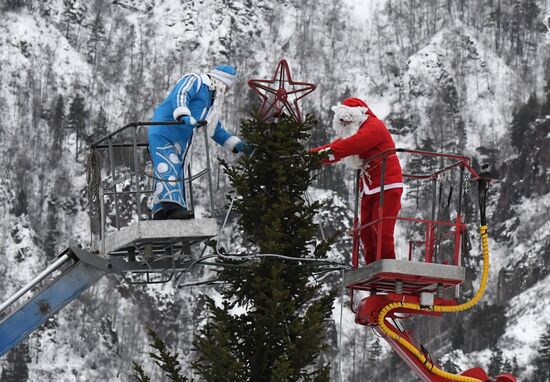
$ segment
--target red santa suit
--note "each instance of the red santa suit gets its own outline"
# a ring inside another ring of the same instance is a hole
[[[335,129],[347,137],[338,139],[333,142],[310,150],[315,152],[327,150],[328,158],[322,163],[334,163],[342,160],[350,167],[361,170],[360,186],[361,194],[361,227],[379,218],[380,191],[382,172],[382,158],[377,158],[366,164],[365,160],[389,149],[395,149],[394,142],[388,130],[382,121],[378,119],[363,101],[357,98],[349,98],[333,108],[335,112],[334,123]],[[384,183],[383,217],[396,217],[401,209],[401,198],[403,186],[402,172],[399,160],[395,153],[390,153],[386,160]],[[376,258],[378,224],[374,224],[361,230],[360,235],[364,247],[366,264],[374,262]],[[381,258],[388,259],[395,259],[394,242],[393,236],[395,223],[395,219],[384,219],[382,225],[382,244]]]

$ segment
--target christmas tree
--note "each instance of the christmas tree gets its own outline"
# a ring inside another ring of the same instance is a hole
[[[165,376],[171,381],[176,382],[193,382],[181,374],[181,367],[178,359],[179,353],[174,354],[170,352],[164,342],[155,331],[149,328],[148,333],[153,342],[149,344],[156,352],[150,352],[149,355],[163,371]],[[132,364],[135,378],[138,382],[151,382],[151,378],[144,372],[142,365],[134,361]]]
[[[293,259],[308,258],[324,258],[330,243],[317,243],[316,237],[317,227],[312,220],[319,208],[319,202],[307,202],[306,193],[313,179],[312,170],[319,168],[318,159],[303,146],[316,122],[309,115],[302,124],[284,116],[273,123],[254,118],[241,122],[241,133],[246,141],[254,147],[253,155],[241,157],[235,166],[222,164],[239,196],[234,208],[241,214],[239,224],[249,248],[246,254],[257,254],[257,260],[240,267],[226,267],[217,275],[227,284],[221,292],[225,300],[221,307],[208,297],[209,320],[196,338],[195,344],[200,356],[193,366],[206,381],[228,380],[251,381],[329,381],[330,364],[321,362],[320,356],[327,347],[326,340],[334,293],[321,292],[321,287],[311,282],[312,263]]]

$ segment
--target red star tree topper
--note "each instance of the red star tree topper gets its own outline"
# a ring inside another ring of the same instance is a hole
[[[252,79],[248,81],[248,85],[257,93],[262,97],[263,101],[260,110],[260,116],[265,120],[276,117],[285,112],[294,118],[298,123],[303,122],[298,104],[298,101],[316,89],[316,84],[294,81],[293,82],[288,64],[285,59],[281,59],[271,80],[263,79]]]

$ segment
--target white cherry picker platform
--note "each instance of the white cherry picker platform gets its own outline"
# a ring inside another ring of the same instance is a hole
[[[65,249],[52,264],[7,300],[0,305],[0,358],[17,345],[49,318],[75,299],[104,276],[110,274],[120,274],[129,282],[135,284],[162,283],[174,280],[175,275],[182,275],[198,262],[192,254],[191,248],[212,238],[219,234],[216,218],[203,218],[188,220],[151,220],[147,207],[148,200],[152,194],[151,174],[144,126],[154,124],[150,122],[135,122],[127,125],[92,144],[88,161],[88,187],[91,241],[87,248],[76,246]],[[187,158],[182,165],[187,166],[187,177],[185,181],[189,207],[194,211],[193,196],[193,181],[204,175],[208,175],[211,215],[214,216],[213,187],[206,129],[202,129],[205,139],[206,167],[193,176],[191,158]],[[179,124],[180,122],[155,122],[155,124]]]

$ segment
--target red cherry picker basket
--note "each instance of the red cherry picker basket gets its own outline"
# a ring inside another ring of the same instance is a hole
[[[459,375],[445,372],[399,323],[400,318],[417,315],[440,316],[447,312],[459,312],[469,309],[479,302],[486,288],[488,276],[489,258],[485,202],[489,179],[479,175],[472,167],[469,158],[464,156],[403,149],[390,149],[368,159],[363,169],[357,171],[355,194],[355,214],[353,236],[352,270],[344,274],[344,282],[350,293],[351,308],[356,315],[356,323],[374,328],[422,380],[436,382],[451,381],[474,382],[515,382],[516,378],[509,374],[501,374],[492,380],[481,367],[470,369]],[[462,256],[468,225],[464,220],[465,191],[473,181],[477,183],[481,225],[480,232],[483,261],[483,270],[479,289],[470,300],[462,303],[458,302],[458,287],[465,279],[465,269],[462,263]],[[427,217],[417,211],[411,218],[406,216],[412,209],[405,204],[399,216],[384,216],[384,179],[387,157],[398,154],[411,168],[413,163],[422,164],[416,168],[430,168],[425,174],[403,174],[406,188],[406,202],[416,198],[416,204],[427,208],[430,213]],[[369,163],[382,164],[381,193],[377,220],[360,225],[358,216],[361,173]],[[396,220],[396,230],[409,238],[404,250],[408,252],[406,259],[384,259],[382,253],[382,222],[387,219]],[[360,232],[365,229],[375,229],[377,237],[375,261],[367,265],[360,252]],[[355,300],[359,294],[366,295],[365,290],[370,293],[355,306]]]

